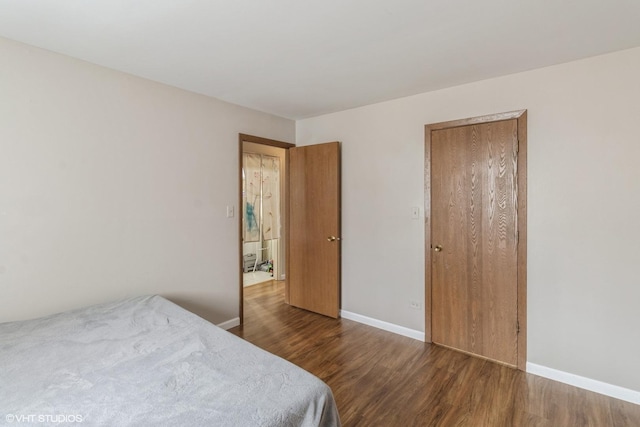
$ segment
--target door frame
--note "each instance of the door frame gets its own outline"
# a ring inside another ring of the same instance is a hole
[[[517,271],[517,319],[518,323],[517,366],[519,370],[526,370],[527,336],[527,316],[526,311],[527,283],[527,187],[527,109],[507,112],[425,125],[424,203],[425,221],[425,342],[432,342],[432,280],[431,276],[432,266],[431,213],[431,132],[437,130],[495,122],[516,119],[518,131],[518,169],[517,173],[518,187],[518,197],[517,212],[518,218]]]
[[[240,325],[244,324],[244,312],[243,308],[244,302],[243,271],[243,227],[242,217],[244,214],[244,210],[242,192],[242,177],[244,142],[248,142],[263,145],[285,149],[285,171],[288,171],[289,155],[288,149],[294,147],[295,144],[270,139],[241,133],[239,134],[238,177],[238,202],[239,212],[238,231],[239,253],[238,261],[239,281],[239,315]],[[285,280],[288,276],[289,260],[289,232],[288,215],[285,215],[285,220],[283,226],[284,231],[285,257]],[[285,191],[283,197],[284,201],[285,211],[288,212],[289,208],[289,183],[288,176],[285,176]],[[289,289],[285,281],[285,302],[289,301]]]

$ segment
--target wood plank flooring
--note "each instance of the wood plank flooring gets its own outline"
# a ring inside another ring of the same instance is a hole
[[[292,362],[321,378],[333,389],[343,426],[465,426],[482,427],[543,426],[547,427],[570,426],[640,426],[640,406],[604,396],[465,355],[451,350],[418,341],[344,319],[332,319],[289,306],[283,303],[284,282],[274,282],[245,288],[245,324],[229,331],[260,347]]]

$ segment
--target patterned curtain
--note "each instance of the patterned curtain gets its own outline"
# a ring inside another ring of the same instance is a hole
[[[280,196],[279,192],[280,188],[280,176],[279,174],[280,166],[278,157],[266,156],[262,156],[261,168],[262,172],[262,218],[263,236],[264,240],[278,239],[280,236]]]
[[[260,241],[260,212],[261,208],[260,204],[261,200],[261,156],[257,154],[244,153],[243,156],[243,169],[244,173],[243,188],[244,214],[243,216],[244,224],[243,228],[244,232],[244,242],[255,242]]]

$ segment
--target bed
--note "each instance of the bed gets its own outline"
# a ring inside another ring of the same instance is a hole
[[[159,296],[145,296],[80,309],[32,320],[0,324],[0,425],[10,421],[21,425],[72,424],[118,426],[165,425],[218,426],[339,426],[340,422],[332,392],[326,384],[308,372],[221,329]]]

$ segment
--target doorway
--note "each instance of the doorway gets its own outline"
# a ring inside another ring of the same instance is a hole
[[[243,145],[242,166],[242,235],[243,257],[243,287],[252,286],[266,282],[284,279],[284,228],[281,224],[285,217],[283,198],[285,191],[284,179],[286,171],[285,152],[283,148],[268,146],[245,141]]]
[[[268,281],[285,279],[287,243],[288,239],[286,226],[288,205],[287,173],[288,161],[288,149],[296,145],[245,134],[239,134],[239,213],[241,217],[239,222],[240,270],[240,296],[239,306],[240,322],[243,323],[244,287],[259,284]]]
[[[279,257],[279,277],[286,280],[284,284],[284,303],[331,317],[339,317],[340,299],[340,263],[341,245],[340,222],[341,211],[340,172],[340,142],[334,142],[297,147],[292,144],[244,134],[239,134],[239,161],[238,176],[240,189],[238,206],[242,207],[246,200],[243,191],[243,155],[245,147],[278,148],[284,152],[284,161],[279,164],[284,166],[279,179],[285,184],[281,196],[282,210],[280,214],[281,231]],[[239,221],[238,231],[239,243],[239,310],[240,324],[243,325],[244,301],[243,275],[245,267],[244,248],[244,221]]]
[[[425,225],[425,305],[427,309],[425,331],[427,341],[524,370],[526,363],[526,110],[427,125],[425,131],[425,209],[427,221]]]

